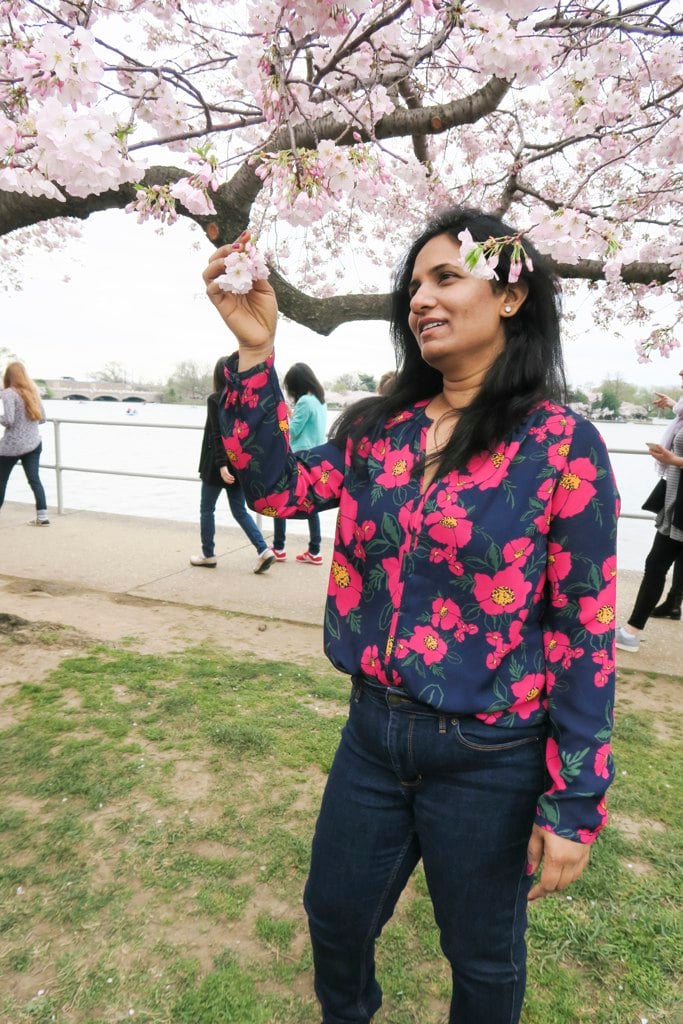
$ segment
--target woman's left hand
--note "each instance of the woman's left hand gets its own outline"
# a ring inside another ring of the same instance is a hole
[[[659,447],[655,448],[651,448],[650,453],[655,460],[664,465],[674,465],[681,466],[682,460],[676,456],[675,456],[673,452],[663,447]]]
[[[528,896],[529,902],[564,889],[580,877],[589,862],[590,846],[561,837],[534,824],[527,851],[528,869],[531,875],[542,865],[540,877],[533,886]]]

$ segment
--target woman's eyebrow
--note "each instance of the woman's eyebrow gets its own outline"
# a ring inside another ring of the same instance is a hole
[[[435,275],[445,269],[462,271],[463,269],[462,265],[458,263],[448,261],[430,267],[426,274],[431,275]],[[414,276],[409,283],[408,290],[415,289],[420,284],[420,279]]]

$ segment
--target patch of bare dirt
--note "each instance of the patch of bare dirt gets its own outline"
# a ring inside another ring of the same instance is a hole
[[[298,784],[293,788],[299,792],[290,806],[291,812],[309,812],[319,806],[326,779],[326,775],[316,766],[312,765],[307,768],[308,781]]]
[[[669,676],[653,676],[631,673],[619,675],[617,691],[617,706],[635,710],[651,711],[664,713],[668,711],[680,711],[683,701],[683,681]],[[665,723],[661,724],[661,738],[665,743],[670,735]]]
[[[189,846],[189,851],[198,857],[211,860],[224,860],[229,861],[241,855],[243,851],[235,847],[230,847],[219,841],[205,840],[201,840]]]
[[[645,876],[653,873],[654,869],[652,865],[644,861],[637,859],[633,860],[623,860],[622,863],[625,868],[640,876]]]
[[[114,644],[122,643],[140,653],[165,654],[205,643],[208,636],[213,646],[222,647],[237,655],[251,654],[260,659],[289,660],[305,665],[320,660],[322,649],[321,627],[274,620],[265,623],[257,616],[240,615],[126,595],[88,590],[82,587],[11,578],[0,581],[0,592],[8,615],[22,619],[28,624],[13,632],[13,639],[23,636],[29,644],[37,643],[42,630],[55,643],[53,630],[61,629],[59,646],[65,648],[98,642]],[[7,651],[10,663],[15,661],[20,640]],[[0,648],[4,656],[3,636],[0,632]]]
[[[637,820],[618,812],[613,812],[610,818],[610,824],[621,832],[625,838],[633,840],[640,840],[643,831],[653,831],[661,833],[666,831],[666,826],[659,821],[647,818]]]
[[[336,704],[328,702],[301,701],[302,706],[320,715],[321,717],[331,719],[340,716],[342,709]]]
[[[170,794],[177,800],[187,805],[194,805],[207,800],[216,782],[215,774],[204,765],[196,761],[174,759],[174,773],[167,781],[167,787]]]
[[[49,817],[49,813],[47,813],[47,806],[45,801],[9,791],[3,793],[3,805],[7,808],[26,813],[29,816],[37,819],[41,819]]]
[[[23,972],[7,971],[3,978],[3,989],[6,995],[13,997],[19,1004],[30,1004],[38,1007],[42,998],[56,982],[56,971],[52,968],[46,968],[37,973],[30,971]]]

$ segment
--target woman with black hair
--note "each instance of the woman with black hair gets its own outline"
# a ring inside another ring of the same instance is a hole
[[[246,506],[245,496],[238,480],[232,471],[229,459],[222,442],[218,421],[218,403],[225,384],[226,357],[221,357],[215,364],[213,375],[213,392],[207,397],[207,413],[203,435],[198,470],[202,482],[200,504],[200,533],[202,549],[201,555],[190,556],[190,564],[194,567],[214,568],[218,565],[215,553],[215,509],[220,494],[224,491],[227,497],[232,517],[258,553],[253,572],[259,574],[266,572],[274,561],[274,555]]]
[[[501,220],[475,210],[453,209],[431,222],[409,251],[395,278],[392,330],[397,356],[397,378],[387,395],[365,399],[340,417],[329,443],[295,456],[281,427],[283,402],[272,366],[277,308],[272,288],[262,280],[244,297],[223,293],[216,283],[229,248],[217,249],[204,274],[208,295],[240,344],[231,360],[220,426],[226,446],[240,452],[249,502],[261,512],[282,517],[339,506],[325,620],[325,650],[334,665],[352,677],[350,712],[325,786],[305,896],[314,957],[315,985],[325,1024],[367,1024],[382,1002],[374,961],[375,942],[420,858],[454,982],[449,1024],[516,1024],[524,995],[526,902],[565,888],[583,873],[591,844],[606,821],[604,795],[613,775],[610,747],[614,675],[615,540],[618,498],[604,443],[593,426],[560,403],[564,391],[556,281],[530,243]]]
[[[292,452],[299,452],[322,444],[326,436],[327,407],[325,403],[323,387],[308,364],[299,362],[290,367],[283,380],[284,390],[294,406],[289,422],[289,441]],[[321,527],[319,514],[314,512],[308,517],[309,533],[309,544],[307,549],[296,556],[296,562],[322,566],[321,545]],[[275,560],[280,562],[285,561],[286,519],[276,518],[274,526],[273,553]]]

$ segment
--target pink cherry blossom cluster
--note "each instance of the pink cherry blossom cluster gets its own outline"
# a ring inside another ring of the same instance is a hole
[[[655,328],[648,337],[638,342],[636,348],[638,362],[643,363],[650,362],[653,354],[668,357],[676,349],[680,347],[680,342],[674,337],[673,328],[668,326]]]
[[[253,31],[270,35],[278,30],[286,30],[295,38],[321,35],[327,37],[344,36],[349,30],[368,10],[379,6],[382,0],[344,0],[337,2],[330,0],[298,0],[295,4],[288,0],[262,0],[249,6],[249,26]]]
[[[142,223],[151,218],[158,221],[162,224],[172,225],[178,218],[175,201],[168,185],[159,185],[147,186],[139,182],[136,186],[136,198],[125,207],[126,213],[136,213],[138,222]]]
[[[223,291],[235,294],[247,294],[252,288],[255,280],[267,279],[269,271],[265,259],[252,240],[245,244],[241,245],[225,258],[225,272],[217,278],[216,282]]]
[[[64,192],[81,197],[115,188],[139,176],[139,172],[127,158],[126,143],[127,130],[114,113],[98,107],[104,63],[96,56],[94,36],[83,28],[72,29],[53,23],[31,33],[22,22],[12,44],[0,48],[0,123],[0,188],[64,201]],[[20,4],[13,4],[8,13],[20,18]]]
[[[215,208],[209,194],[209,187],[215,192],[219,186],[217,159],[208,145],[194,149],[188,162],[199,165],[195,174],[180,179],[171,185],[159,185],[147,186],[138,182],[136,186],[136,198],[126,206],[126,212],[135,212],[139,223],[151,218],[170,225],[177,220],[176,200],[181,202],[189,212],[198,215],[206,215],[215,214]]]
[[[389,179],[380,154],[373,152],[369,146],[362,144],[341,148],[326,139],[315,150],[301,149],[262,154],[255,172],[269,186],[273,202],[280,216],[292,225],[309,225],[340,206],[343,201],[351,195],[365,203],[371,200]]]
[[[29,97],[40,99],[56,94],[64,104],[88,103],[97,101],[103,70],[103,63],[95,53],[93,35],[80,27],[66,33],[58,24],[48,24],[35,38],[27,37],[23,47],[11,50],[9,56],[9,69]]]
[[[200,165],[193,175],[181,179],[170,187],[170,194],[179,201],[192,213],[199,215],[209,215],[217,213],[209,194],[209,189],[216,192],[220,184],[217,158],[210,150],[210,145],[194,149],[189,158],[189,163]]]
[[[511,245],[510,265],[508,276],[508,283],[513,284],[519,279],[524,264],[529,272],[533,272],[533,262],[526,252],[522,243],[520,234],[492,237],[482,242],[475,242],[467,229],[458,234],[461,246],[461,260],[468,271],[475,277],[485,279],[500,279],[496,270],[502,250]]]

